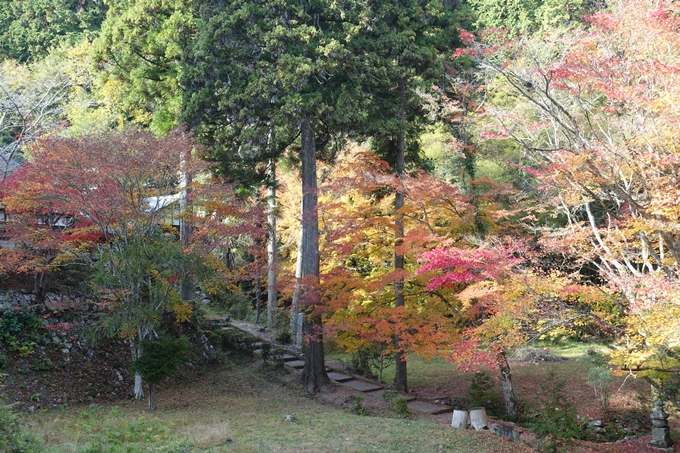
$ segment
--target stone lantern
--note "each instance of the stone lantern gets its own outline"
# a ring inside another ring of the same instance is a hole
[[[653,428],[652,431],[652,439],[650,443],[652,447],[653,447],[667,451],[674,451],[673,442],[670,436],[670,431],[667,420],[668,416],[663,409],[663,402],[660,398],[656,403],[652,412],[651,416]]]

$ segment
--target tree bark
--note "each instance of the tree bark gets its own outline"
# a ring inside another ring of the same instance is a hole
[[[274,328],[276,323],[277,293],[276,289],[277,277],[277,243],[276,220],[277,211],[276,206],[276,182],[275,163],[270,159],[269,166],[269,171],[270,179],[268,189],[268,262],[267,297],[268,301],[267,306],[267,324],[270,328]]]
[[[514,393],[509,364],[505,353],[500,353],[498,357],[498,362],[501,374],[502,390],[507,414],[514,417],[518,416],[517,400]]]
[[[296,338],[295,343],[296,347],[301,347],[301,343],[297,339],[297,334],[298,330],[301,326],[298,325],[298,315],[300,312],[299,306],[301,291],[302,265],[302,255],[303,233],[302,228],[300,228],[300,232],[298,240],[298,250],[296,262],[295,283],[290,312],[290,329],[292,338]],[[301,211],[301,219],[302,217],[302,209]]]
[[[399,249],[403,242],[404,232],[403,216],[400,212],[404,205],[405,199],[405,194],[400,186],[397,190],[395,198],[395,210],[396,214],[395,229],[395,240],[394,263],[395,271],[399,271],[404,269],[404,255]],[[407,366],[401,338],[397,332],[394,337],[395,355],[396,356],[394,386],[397,391],[408,392],[407,370]],[[403,175],[405,168],[405,141],[403,127],[399,132],[397,148],[396,169],[397,175],[400,180]],[[404,285],[404,280],[402,276],[395,280],[393,286],[395,297],[395,308],[403,307],[405,303],[403,291]],[[400,117],[403,117],[403,106],[400,109]]]
[[[310,118],[306,117],[302,120],[301,129],[302,193],[302,217],[301,221],[302,239],[301,256],[302,260],[301,269],[301,297],[300,302],[307,316],[305,324],[305,365],[302,372],[301,381],[310,393],[318,392],[328,379],[325,369],[323,342],[322,320],[317,308],[320,302],[319,281],[319,237],[317,203],[316,148],[314,133],[314,127]]]
[[[181,154],[180,159],[180,214],[179,224],[180,240],[182,246],[188,246],[189,242],[189,238],[191,231],[191,226],[186,218],[189,207],[189,186],[191,183],[191,176],[187,170],[187,162],[189,158],[188,151],[184,150]],[[180,281],[180,296],[183,301],[193,300],[194,296],[193,285],[193,280],[186,267],[182,273],[182,277]],[[182,266],[186,266],[185,262]]]
[[[155,385],[152,383],[149,384],[148,405],[148,411],[152,412],[155,411],[156,407],[155,394]]]

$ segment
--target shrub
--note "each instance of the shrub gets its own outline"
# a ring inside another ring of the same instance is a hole
[[[587,379],[587,384],[594,389],[596,395],[600,400],[601,407],[604,411],[608,410],[609,399],[610,391],[609,387],[612,380],[611,372],[604,366],[593,366],[590,370]]]
[[[363,396],[357,396],[354,400],[351,410],[355,415],[359,415],[364,416],[369,415],[363,404],[364,398]]]
[[[499,394],[496,390],[495,382],[490,373],[482,371],[483,372],[475,372],[472,378],[465,402],[468,407],[476,407],[480,406],[485,408],[491,415],[500,415],[505,411]]]
[[[575,405],[568,400],[564,392],[566,381],[558,379],[555,371],[551,370],[547,378],[547,382],[541,388],[543,395],[540,405],[530,418],[530,426],[541,442],[541,446],[544,451],[553,453],[570,451],[574,438],[582,437],[585,433],[578,419]]]
[[[277,333],[274,339],[278,342],[282,344],[289,344],[292,342],[292,338],[290,330],[287,328],[282,328],[277,331]]]
[[[38,453],[45,450],[37,439],[22,429],[16,417],[12,412],[10,406],[2,405],[0,401],[0,452],[7,453]]]
[[[410,418],[410,412],[406,398],[400,397],[395,397],[393,403],[393,409],[397,416],[401,418]]]

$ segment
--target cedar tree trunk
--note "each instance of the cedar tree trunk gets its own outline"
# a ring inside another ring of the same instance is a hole
[[[395,226],[395,241],[394,264],[395,271],[404,270],[404,255],[399,249],[403,242],[404,232],[403,216],[400,212],[404,205],[405,196],[401,187],[396,191],[395,202],[396,219]],[[395,371],[394,386],[397,391],[408,392],[407,371],[407,366],[401,338],[397,332],[394,339],[395,343]],[[396,170],[399,178],[403,177],[405,166],[405,142],[404,131],[402,127],[399,133],[397,148]],[[395,308],[403,307],[405,303],[403,291],[404,285],[404,279],[401,277],[394,281],[393,287],[395,294]],[[403,107],[401,107],[399,112],[401,117],[403,117]]]
[[[325,370],[322,323],[318,308],[320,301],[319,284],[319,237],[317,203],[316,148],[313,125],[311,119],[303,118],[301,126],[302,195],[302,217],[301,221],[302,241],[301,255],[302,259],[301,274],[301,306],[308,317],[305,323],[305,364],[301,377],[302,382],[310,393],[318,392],[328,380]]]
[[[267,325],[271,328],[275,328],[276,319],[277,297],[276,285],[277,281],[277,246],[276,223],[276,184],[275,163],[270,159],[269,166],[270,180],[268,188],[267,199],[268,203],[268,256],[267,301]]]
[[[188,153],[186,150],[181,153],[180,160],[180,217],[179,222],[180,242],[185,248],[189,243],[189,238],[191,231],[191,227],[187,219],[189,204],[189,186],[191,183],[191,176],[187,170]],[[193,300],[194,296],[193,285],[193,279],[185,268],[180,281],[180,296],[183,301],[188,301]]]

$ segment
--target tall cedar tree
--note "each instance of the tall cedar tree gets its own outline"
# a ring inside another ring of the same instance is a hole
[[[340,5],[319,1],[304,2],[275,0],[245,1],[227,1],[197,2],[195,12],[202,22],[191,45],[185,54],[187,92],[184,107],[184,119],[195,129],[198,139],[209,144],[215,158],[222,163],[224,173],[236,179],[256,179],[258,165],[276,157],[298,137],[302,167],[302,272],[303,294],[301,299],[307,313],[306,334],[306,363],[301,379],[310,392],[318,391],[327,378],[324,365],[322,326],[318,292],[319,268],[316,169],[317,149],[326,142],[332,124],[339,122],[338,117],[350,118],[356,108],[347,108],[344,101],[352,98],[343,94],[342,66],[348,59]]]
[[[124,0],[107,2],[110,6],[98,37],[93,43],[93,56],[99,63],[101,77],[121,82],[125,87],[123,107],[130,120],[139,125],[148,126],[156,133],[166,134],[177,125],[181,104],[182,90],[179,82],[183,72],[181,62],[182,49],[187,45],[187,39],[193,34],[194,24],[190,6],[182,0]]]
[[[107,7],[105,0],[26,0],[22,1],[6,0],[0,0],[0,61],[8,58],[23,62],[33,62],[46,56],[51,50],[63,43],[72,43],[84,37],[88,38],[98,32],[105,15]]]
[[[456,26],[459,22],[459,14],[446,2],[431,0],[401,0],[393,2],[368,2],[356,11],[356,25],[358,32],[349,43],[359,69],[349,74],[353,84],[362,88],[364,108],[368,111],[359,127],[359,132],[373,138],[373,144],[378,154],[391,164],[400,179],[406,170],[407,149],[410,162],[416,163],[418,159],[417,137],[422,130],[426,116],[423,107],[424,101],[418,93],[429,89],[433,83],[440,82],[443,72],[443,65],[440,56],[446,55],[457,39]],[[400,213],[404,206],[404,189],[397,189],[395,195],[395,242],[394,265],[395,271],[403,270],[405,257],[400,248],[404,235],[403,219]],[[394,385],[398,390],[407,391],[408,387],[405,354],[398,334],[395,334],[395,348],[397,352],[397,359]],[[394,307],[398,308],[405,305],[403,278],[399,278],[392,283],[395,296]]]

